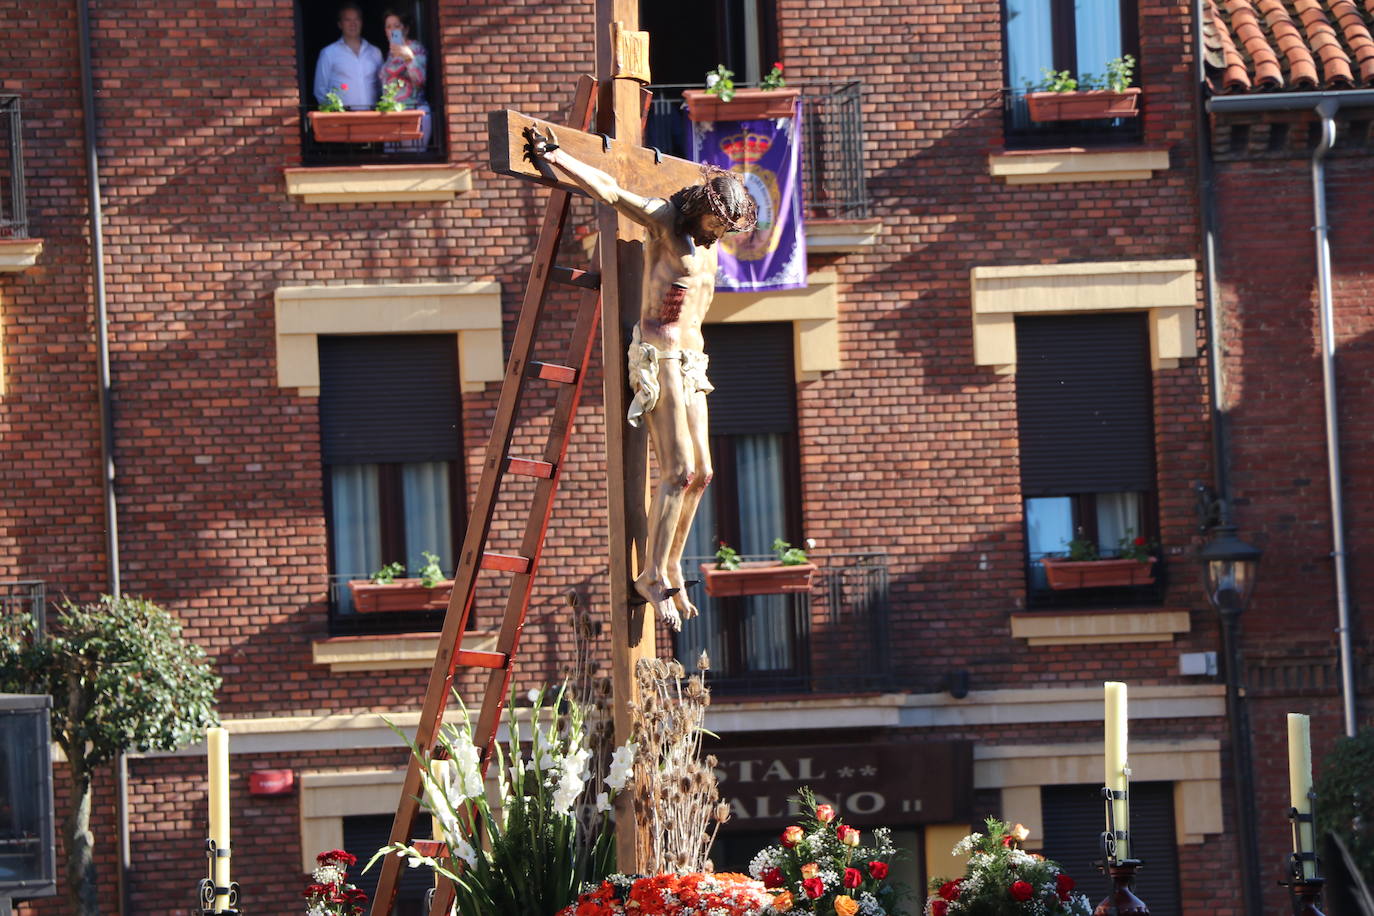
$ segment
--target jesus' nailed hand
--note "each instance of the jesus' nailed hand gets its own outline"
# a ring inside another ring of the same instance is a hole
[[[667,199],[647,198],[621,186],[612,176],[573,157],[559,147],[551,129],[546,137],[531,127],[525,131],[527,158],[564,176],[594,200],[647,227],[641,315],[632,335],[627,361],[630,386],[634,395],[626,420],[635,427],[646,420],[659,474],[649,511],[645,566],[634,581],[635,590],[676,630],[698,611],[687,598],[681,567],[682,550],[704,490],[711,478],[706,395],[713,388],[706,375],[708,359],[703,350],[702,324],[714,294],[717,265],[716,243],[728,233],[753,230],[757,207],[740,179],[730,172],[704,165],[701,182],[678,190]]]

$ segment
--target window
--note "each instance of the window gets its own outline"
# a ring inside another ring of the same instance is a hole
[[[1081,79],[1086,73],[1102,78],[1109,60],[1129,54],[1137,59],[1137,80],[1139,71],[1136,0],[1101,0],[1097,2],[1076,2],[1072,0],[1004,0],[1004,41],[1007,81],[1006,138],[1009,146],[1118,144],[1140,138],[1140,123],[1138,117],[1102,121],[1037,123],[1030,120],[1024,98],[1027,84],[1040,84],[1044,70],[1067,71]]]
[[[1105,829],[1105,817],[1100,784],[1041,787],[1044,836],[1043,854],[1061,865],[1094,906],[1109,895],[1111,880],[1099,872],[1095,864],[1103,858],[1099,837]],[[1135,891],[1148,905],[1152,914],[1177,914],[1182,912],[1179,894],[1173,784],[1169,782],[1139,782],[1130,784],[1132,857],[1140,859],[1146,864],[1137,874]]]
[[[359,861],[348,873],[348,880],[367,894],[369,902],[374,897],[381,869],[375,866],[364,873],[364,867],[374,852],[388,844],[394,816],[390,814],[352,815],[343,817],[343,848],[357,856]],[[433,873],[428,869],[405,868],[400,871],[397,895],[392,913],[396,916],[424,916],[428,911],[424,906],[427,893],[433,884]]]
[[[770,555],[774,538],[800,543],[800,498],[792,330],[790,323],[711,325],[705,328],[706,348],[711,357],[709,376],[716,390],[708,397],[714,477],[699,508],[685,551],[685,578],[699,579],[698,563],[713,559],[718,543],[724,540],[744,555]],[[710,654],[714,684],[719,688],[795,687],[806,684],[810,603],[807,595],[771,595],[712,599],[697,585],[691,597],[701,612],[701,625],[690,627],[677,637],[679,657],[693,661],[703,648]]]
[[[366,615],[355,613],[346,583],[349,579],[364,578],[388,563],[401,562],[413,576],[423,564],[422,551],[436,553],[446,574],[453,571],[457,540],[464,527],[464,489],[461,473],[461,428],[456,335],[389,335],[381,336],[320,336],[319,345],[321,393],[319,402],[331,568],[333,576],[332,629],[336,633],[439,629],[442,611],[392,612]]]
[[[1050,593],[1040,559],[1049,554],[1062,555],[1075,537],[1091,541],[1102,557],[1114,557],[1123,538],[1156,539],[1152,402],[1147,319],[1143,313],[1016,317],[1017,370],[1016,386],[1022,486],[1026,531],[1028,583],[1032,602],[1066,603],[1077,599],[1146,598],[1139,587],[1107,596],[1102,588]]]
[[[301,106],[302,160],[305,165],[329,165],[442,161],[445,157],[445,129],[443,108],[442,75],[436,0],[355,0],[362,13],[362,38],[376,48],[383,59],[387,58],[389,43],[384,31],[384,21],[388,9],[409,18],[409,39],[418,42],[425,50],[424,80],[413,106],[427,110],[425,136],[421,141],[401,143],[318,143],[310,131],[307,113],[318,108],[314,84],[320,52],[340,38],[339,11],[345,0],[299,0],[296,6],[297,55]]]

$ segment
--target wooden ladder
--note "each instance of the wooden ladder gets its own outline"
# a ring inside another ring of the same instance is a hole
[[[533,260],[481,474],[415,738],[416,750],[427,759],[436,746],[456,670],[460,665],[490,670],[472,738],[481,753],[481,771],[485,775],[505,702],[564,457],[596,335],[601,302],[599,273],[554,266],[570,207],[571,193],[556,188],[550,195]],[[494,651],[464,650],[460,646],[473,604],[477,578],[482,569],[511,573],[501,626]],[[550,286],[555,281],[582,288],[565,358],[558,364],[530,360]],[[508,473],[534,479],[535,484],[518,554],[497,554],[485,550],[501,485]],[[528,386],[538,383],[558,385],[552,417],[543,451],[536,457],[514,457],[509,451],[521,402]],[[412,832],[423,793],[420,760],[411,755],[388,843],[414,843]],[[384,857],[370,916],[391,916],[401,870],[406,862],[395,854]],[[594,110],[595,80],[584,75],[578,83],[571,120],[586,131]],[[447,915],[454,895],[451,882],[439,882],[430,911],[433,916]],[[442,852],[441,844],[425,842],[427,853]]]

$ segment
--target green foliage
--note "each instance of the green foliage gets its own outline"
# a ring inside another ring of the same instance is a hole
[[[1042,68],[1042,79],[1040,83],[1028,86],[1028,88],[1039,91],[1058,92],[1068,92],[1075,91],[1079,85],[1077,80],[1073,78],[1068,70],[1056,71],[1049,68]]]
[[[803,549],[791,546],[787,541],[777,537],[772,544],[772,549],[777,556],[781,564],[785,566],[796,565],[801,565],[809,562],[807,555]]]
[[[397,99],[398,94],[404,87],[404,83],[400,79],[390,81],[383,86],[380,98],[374,107],[376,111],[386,113],[400,111],[405,109],[405,105]]]
[[[1141,536],[1135,536],[1133,529],[1127,529],[1126,533],[1118,540],[1117,549],[1117,557],[1133,559],[1141,563],[1148,563],[1155,554],[1159,546],[1157,542],[1152,542]]]
[[[764,76],[760,83],[760,89],[765,90],[776,90],[785,88],[785,81],[782,74],[784,65],[780,62],[775,62],[769,73]]]
[[[515,702],[507,704],[508,747],[496,746],[494,760],[502,811],[495,815],[489,806],[467,710],[461,724],[445,723],[439,738],[452,764],[448,772],[423,771],[425,798],[443,827],[450,854],[438,859],[423,855],[409,845],[396,843],[377,851],[367,868],[389,853],[404,856],[410,865],[424,865],[455,882],[457,911],[465,916],[506,916],[510,914],[551,914],[574,901],[584,883],[598,883],[615,869],[615,832],[609,816],[610,801],[628,776],[622,763],[619,779],[607,778],[605,791],[593,802],[594,783],[585,774],[590,757],[582,708],[563,689],[547,708],[541,692],[530,709],[517,712]],[[597,813],[591,821],[590,836],[579,836],[579,808],[595,804]],[[529,759],[522,754],[522,731],[528,740]]]
[[[180,624],[164,610],[141,598],[104,596],[96,603],[79,606],[65,601],[49,634],[36,640],[30,618],[15,618],[0,630],[0,692],[48,693],[54,697],[53,733],[70,761],[86,771],[114,759],[119,752],[171,751],[201,738],[204,728],[218,723],[213,705],[220,678],[214,674],[203,650],[182,637]]]
[[[1365,728],[1352,738],[1342,738],[1321,762],[1321,775],[1315,784],[1315,820],[1318,836],[1333,832],[1344,841],[1360,873],[1374,876],[1374,728]]]
[[[1035,84],[1027,82],[1027,88],[1032,91],[1065,92],[1099,90],[1108,90],[1120,93],[1130,86],[1136,61],[1132,55],[1126,55],[1107,61],[1105,74],[1100,77],[1092,73],[1080,73],[1076,78],[1067,70],[1056,71],[1051,68],[1042,68],[1042,80]]]
[[[331,89],[326,94],[325,99],[319,106],[319,111],[324,112],[341,112],[345,109],[341,98],[336,90]]]
[[[1101,558],[1095,541],[1085,536],[1083,529],[1078,527],[1074,540],[1067,542],[1068,559],[1072,561],[1083,562],[1095,561]]]
[[[433,588],[446,577],[439,563],[440,557],[428,551],[422,551],[422,556],[425,562],[419,570],[418,574],[423,588]]]
[[[392,562],[375,571],[370,577],[371,581],[377,584],[388,585],[393,583],[395,578],[404,574],[405,568],[403,564],[399,562]]]
[[[706,73],[706,93],[715,95],[723,102],[728,102],[732,100],[735,94],[735,88],[733,78],[734,73],[721,64],[714,71]]]
[[[723,570],[736,570],[740,568],[741,564],[737,551],[730,547],[722,540],[718,549],[715,555],[717,562],[717,568]]]
[[[1116,92],[1121,92],[1130,86],[1136,61],[1132,55],[1125,55],[1106,62],[1107,71],[1103,87]]]

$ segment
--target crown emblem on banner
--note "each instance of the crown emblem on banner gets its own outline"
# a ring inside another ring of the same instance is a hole
[[[743,163],[747,165],[756,163],[765,155],[772,145],[772,140],[767,136],[751,132],[744,132],[721,139],[720,148],[735,162]]]

